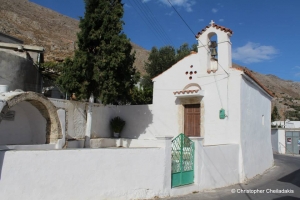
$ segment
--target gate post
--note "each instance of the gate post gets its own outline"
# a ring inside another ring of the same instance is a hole
[[[173,136],[156,136],[157,140],[162,140],[164,141],[165,155],[165,163],[164,182],[163,184],[164,186],[163,190],[168,194],[170,194],[171,186],[171,155],[172,147],[171,143]]]
[[[204,138],[202,137],[190,137],[190,139],[194,142],[195,146],[194,159],[194,184],[198,186],[199,190],[200,190],[201,177],[203,177],[201,173],[202,168],[203,164],[203,142]]]

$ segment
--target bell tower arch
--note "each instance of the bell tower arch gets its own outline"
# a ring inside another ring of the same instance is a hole
[[[198,53],[200,61],[200,74],[205,74],[213,72],[214,73],[221,68],[217,66],[222,66],[225,70],[229,69],[232,65],[231,45],[230,38],[233,33],[233,31],[227,28],[218,25],[211,21],[210,25],[201,30],[196,36],[198,43]],[[212,39],[215,35],[217,39],[216,43],[217,45],[217,59],[214,55],[214,53],[210,48],[213,40]]]

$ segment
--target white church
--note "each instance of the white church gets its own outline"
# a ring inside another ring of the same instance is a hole
[[[195,137],[203,137],[203,146],[233,144],[238,144],[238,154],[240,166],[239,171],[241,180],[255,176],[257,173],[261,173],[273,164],[273,158],[270,138],[271,128],[271,120],[270,118],[272,94],[247,70],[232,63],[232,45],[230,41],[233,31],[222,26],[217,25],[213,21],[198,33],[196,37],[198,42],[198,52],[193,52],[189,55],[164,72],[153,79],[154,84],[153,103],[155,112],[154,115],[154,124],[164,120],[161,124],[160,134],[171,134],[184,133],[188,136]],[[160,117],[155,117],[156,112]],[[215,41],[211,40],[215,37]]]

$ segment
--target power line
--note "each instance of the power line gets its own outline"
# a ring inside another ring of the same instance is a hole
[[[150,8],[148,8],[146,9],[140,2],[138,3],[134,0],[130,2],[132,2],[136,5],[134,7],[133,4],[131,4],[138,13],[142,18],[143,20],[147,25],[149,29],[153,31],[156,36],[159,40],[166,45],[170,44],[172,43],[170,39],[170,37],[168,37],[166,33],[154,16],[152,12],[152,16],[149,15],[149,12],[151,12]]]
[[[171,0],[168,0],[168,1],[171,6],[175,11],[177,14],[182,20],[192,33],[194,37],[196,35],[190,27],[183,18],[173,5],[170,1]]]
[[[156,18],[152,11],[147,4],[143,4],[141,5],[145,5],[145,6],[150,13],[152,17],[151,19],[153,19],[155,24],[157,24],[159,29],[160,29],[164,36],[167,38],[168,42],[170,42],[170,44],[173,44],[173,42],[166,32],[165,31],[159,22]]]
[[[187,23],[180,14],[170,1],[171,0],[168,0],[169,3],[174,10],[181,19],[192,33],[194,35],[192,36],[196,36],[196,35]],[[202,40],[198,40],[207,51],[209,54],[210,52],[210,50],[205,46],[207,45],[205,45],[200,41]],[[229,76],[229,74],[219,63],[218,61],[218,65],[223,69],[225,73]]]

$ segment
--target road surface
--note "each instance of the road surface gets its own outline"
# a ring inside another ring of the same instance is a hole
[[[300,157],[298,154],[297,156],[281,155],[274,154],[274,166],[263,174],[252,179],[246,183],[233,185],[228,187],[192,194],[187,195],[179,197],[164,198],[164,200],[211,200],[215,199],[226,200],[272,200],[293,200],[300,199]],[[294,193],[287,193],[292,192]]]

